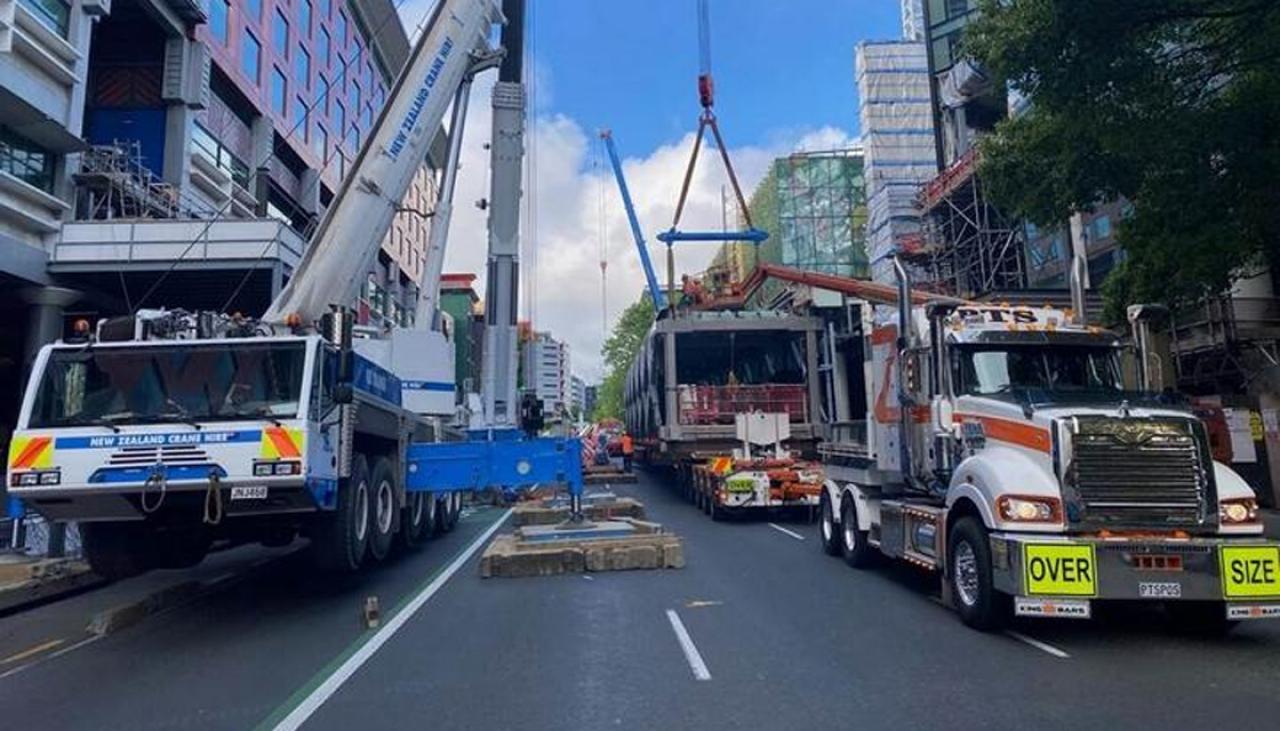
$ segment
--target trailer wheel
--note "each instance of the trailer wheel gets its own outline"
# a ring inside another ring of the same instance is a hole
[[[394,474],[390,461],[383,457],[378,457],[374,462],[369,482],[370,488],[370,532],[368,546],[371,558],[377,561],[384,561],[389,554],[394,540],[399,514],[396,497]]]
[[[983,631],[1000,629],[1009,619],[1011,602],[1010,597],[994,589],[990,548],[987,531],[980,521],[972,516],[963,516],[951,528],[948,555],[948,578],[957,611],[962,621],[968,626]]]
[[[719,522],[724,520],[726,516],[726,512],[723,506],[718,505],[716,497],[712,494],[708,496],[708,504],[707,513],[713,522]]]
[[[834,521],[834,509],[825,488],[820,499],[820,531],[822,547],[826,554],[832,556],[839,556],[841,552],[841,540]]]
[[[363,455],[354,455],[350,477],[342,481],[338,494],[337,505],[334,511],[319,516],[312,540],[312,551],[317,566],[325,570],[350,573],[359,569],[368,546],[370,535],[370,495],[368,463]]]
[[[110,581],[114,581],[138,575],[149,569],[148,560],[149,543],[143,525],[123,522],[90,522],[80,524],[81,545],[86,559],[94,573]]]
[[[457,523],[460,515],[461,501],[461,495],[457,492],[451,492],[446,495],[444,503],[444,531],[448,532],[453,530]]]
[[[846,563],[851,567],[861,569],[872,565],[876,556],[875,549],[870,545],[867,532],[858,529],[858,520],[853,498],[842,500],[841,509],[841,519],[839,535],[841,552]]]
[[[399,542],[403,548],[414,548],[420,546],[434,519],[434,511],[435,501],[433,496],[428,492],[415,491],[408,494],[407,504],[403,510],[401,517],[401,527],[398,536]]]

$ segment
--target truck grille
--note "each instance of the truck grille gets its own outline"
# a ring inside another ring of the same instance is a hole
[[[172,464],[200,464],[208,462],[208,454],[202,449],[193,445],[166,445],[162,446],[123,447],[110,456],[108,464],[112,466],[147,466],[159,463]]]
[[[1068,481],[1078,501],[1077,516],[1078,522],[1121,528],[1193,528],[1205,525],[1209,512],[1211,483],[1204,465],[1200,441],[1192,420],[1091,417],[1074,419],[1073,453],[1068,472]]]

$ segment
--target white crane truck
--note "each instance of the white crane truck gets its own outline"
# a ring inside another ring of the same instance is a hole
[[[51,520],[79,521],[86,556],[94,571],[113,579],[151,568],[191,566],[202,559],[216,538],[286,544],[300,534],[309,536],[318,564],[346,572],[388,555],[394,544],[415,545],[430,531],[450,529],[459,516],[461,491],[495,485],[561,480],[580,495],[580,463],[574,439],[517,439],[514,350],[520,180],[523,153],[522,0],[440,0],[348,176],[328,209],[297,272],[260,320],[175,310],[142,311],[98,323],[95,335],[43,347],[30,376],[6,465],[9,493]],[[494,96],[489,239],[489,278],[483,428],[468,441],[442,443],[442,422],[455,413],[452,346],[441,330],[436,304],[466,106],[474,73],[500,65]],[[354,337],[350,305],[452,101],[449,153],[429,241],[417,327]],[[501,22],[503,50],[488,47],[492,29]]]
[[[844,293],[846,330],[836,350],[848,390],[865,409],[865,418],[835,425],[833,437],[819,447],[825,473],[820,530],[824,550],[858,568],[872,566],[881,555],[940,573],[944,597],[970,627],[993,630],[1012,616],[1088,618],[1099,601],[1162,601],[1173,619],[1194,629],[1229,628],[1236,620],[1280,617],[1280,545],[1263,538],[1254,491],[1236,472],[1211,458],[1205,425],[1168,396],[1149,392],[1151,355],[1144,352],[1148,323],[1134,310],[1141,390],[1124,390],[1121,354],[1127,345],[1107,330],[1085,326],[1065,310],[956,301],[912,291],[900,265],[898,287],[794,272],[783,277]]]

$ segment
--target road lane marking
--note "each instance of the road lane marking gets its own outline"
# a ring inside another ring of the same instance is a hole
[[[31,662],[14,667],[0,674],[0,679],[7,678],[48,661],[59,657],[80,648],[104,638],[106,635],[94,635],[73,644],[62,648],[45,656],[37,658]],[[60,644],[62,640],[56,642]]]
[[[666,613],[678,641],[695,678],[700,681],[711,680],[711,675],[692,639],[676,611],[672,609],[667,609]]]
[[[713,600],[692,600],[685,604],[686,608],[698,608],[718,606],[722,605],[723,601]]]
[[[64,643],[65,639],[55,639],[34,646],[5,658],[0,661],[0,665],[17,662],[49,649],[56,647]]]
[[[1062,659],[1067,659],[1071,656],[1066,652],[1054,646],[1013,630],[1006,630],[1005,634],[1010,637],[1049,654]]]
[[[774,523],[768,523],[769,527],[774,529],[791,537],[801,541],[806,540],[804,536]]]
[[[272,727],[277,731],[290,731],[297,729],[315,713],[349,679],[471,558],[506,521],[513,511],[508,509],[449,564],[447,568],[415,595],[387,622],[371,636],[282,719]]]

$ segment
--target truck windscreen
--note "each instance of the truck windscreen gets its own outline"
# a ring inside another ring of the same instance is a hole
[[[113,347],[53,350],[41,378],[28,426],[41,428],[97,424],[187,422],[263,418],[293,418],[298,413],[305,361],[304,342],[216,345],[187,343],[169,346]]]
[[[1055,345],[1015,346],[995,346],[966,346],[958,349],[958,392],[973,395],[991,395],[1005,393],[1018,389],[1035,389],[1047,391],[1121,391],[1123,383],[1115,351],[1111,348]]]

